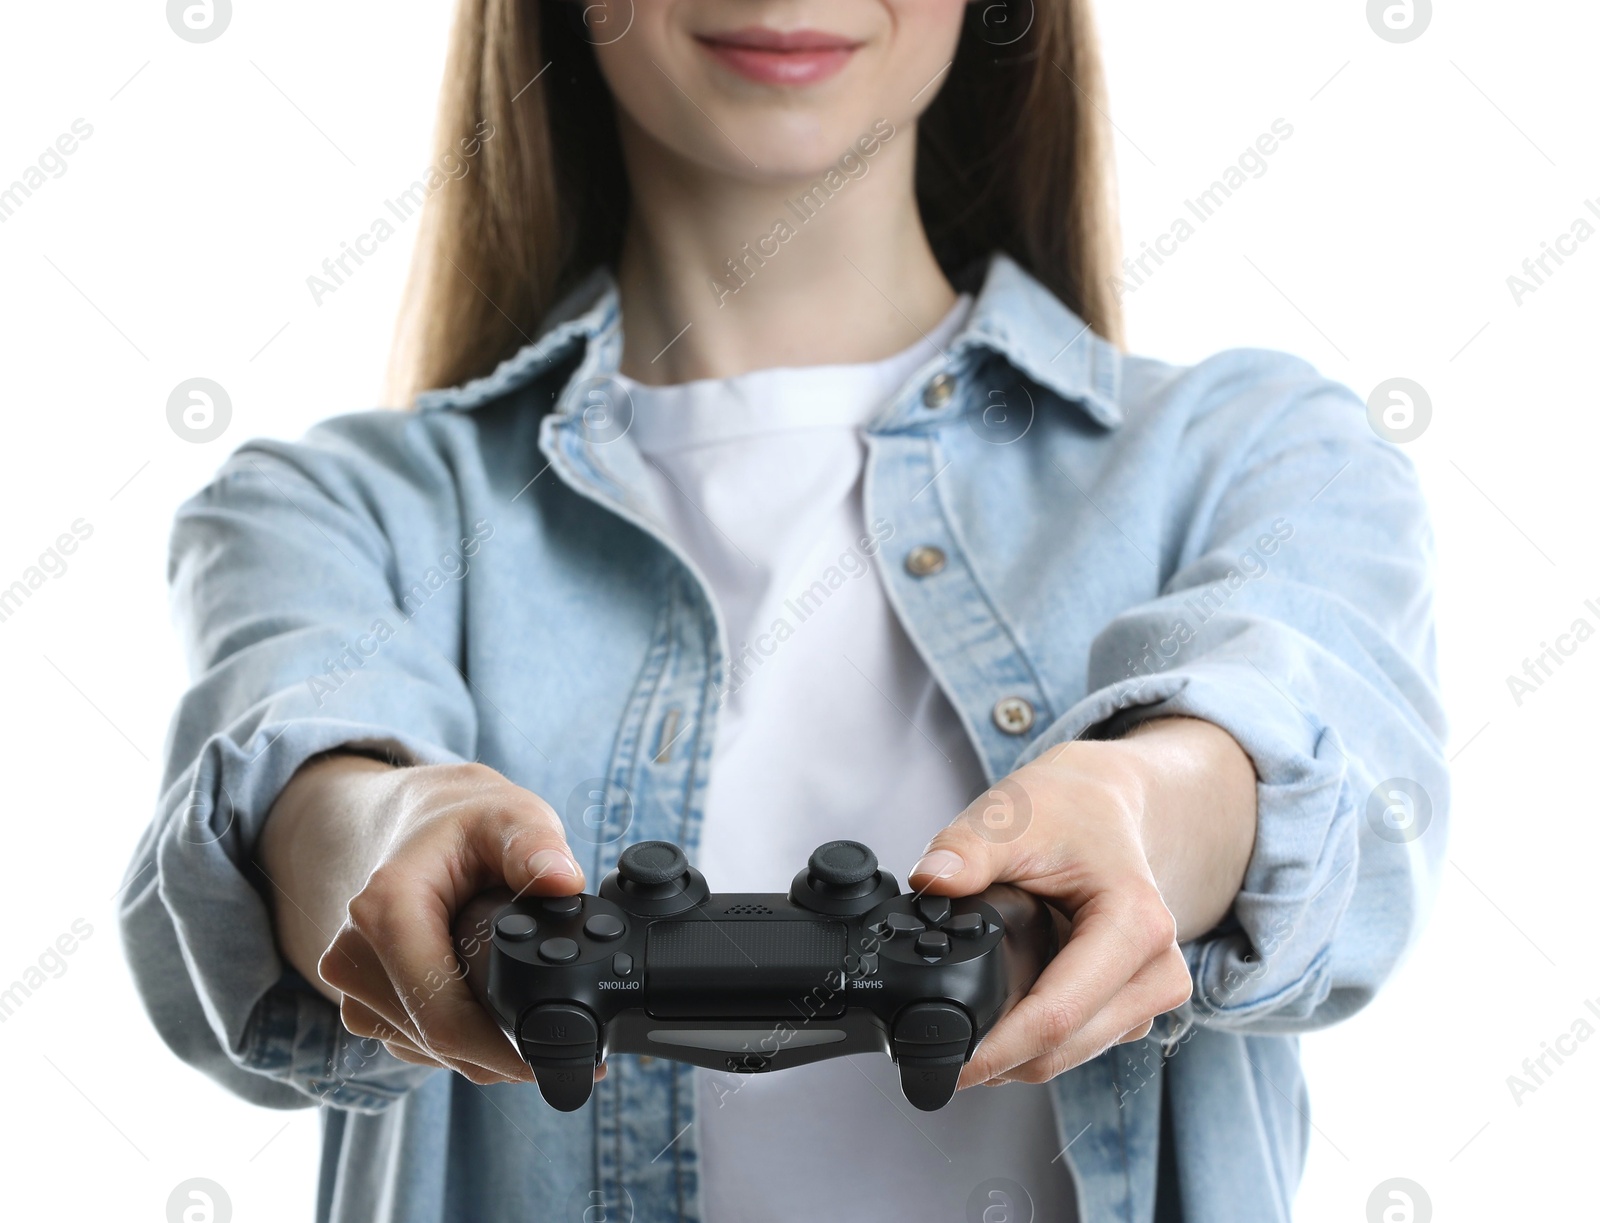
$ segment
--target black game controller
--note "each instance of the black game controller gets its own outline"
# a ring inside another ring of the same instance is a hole
[[[718,1070],[755,1074],[868,1051],[889,1052],[899,1066],[905,1097],[927,1112],[946,1105],[978,1042],[1026,992],[1058,948],[1054,914],[1039,899],[1006,884],[963,899],[905,895],[865,845],[839,840],[819,847],[785,894],[712,894],[703,876],[671,842],[649,841],[630,846],[594,895],[519,898],[496,911],[489,950],[485,1002],[533,1071],[544,1100],[559,1111],[576,1111],[590,1098],[597,1063],[614,1053],[646,1054]]]

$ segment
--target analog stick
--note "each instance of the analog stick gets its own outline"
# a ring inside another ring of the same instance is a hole
[[[808,871],[814,886],[820,885],[822,889],[851,889],[874,879],[878,870],[878,862],[872,850],[861,843],[847,840],[837,840],[821,845],[809,856]]]
[[[639,890],[654,889],[679,882],[690,868],[684,852],[674,844],[664,841],[643,841],[628,847],[620,853],[617,869],[623,881]]]
[[[810,856],[807,867],[794,877],[789,894],[790,901],[804,909],[834,916],[847,916],[864,913],[898,894],[898,885],[892,875],[879,870],[876,855],[865,845],[851,840],[837,840],[820,845]]]

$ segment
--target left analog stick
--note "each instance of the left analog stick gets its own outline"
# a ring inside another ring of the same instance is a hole
[[[645,841],[633,845],[624,850],[619,857],[617,868],[622,880],[639,888],[655,888],[680,880],[690,868],[687,858],[678,846],[666,841]]]

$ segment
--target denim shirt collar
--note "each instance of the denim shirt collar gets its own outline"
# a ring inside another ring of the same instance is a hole
[[[1114,428],[1124,420],[1120,400],[1121,353],[1008,256],[997,253],[991,255],[967,323],[939,358],[917,376],[916,386],[937,369],[957,372],[991,352],[1002,357],[1027,378],[1077,406],[1103,427]],[[540,336],[485,376],[456,387],[423,392],[417,399],[418,409],[472,409],[524,386],[583,346],[598,346],[584,363],[591,377],[615,372],[621,361],[622,339],[619,295],[613,273],[601,266],[571,290],[545,318]],[[901,395],[872,425],[877,432],[931,419],[915,396]],[[562,396],[560,411],[571,412],[579,403],[578,397]]]

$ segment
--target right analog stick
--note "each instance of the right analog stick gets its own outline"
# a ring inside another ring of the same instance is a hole
[[[878,860],[870,848],[858,842],[838,839],[818,847],[810,856],[807,870],[814,884],[830,890],[839,889],[847,894],[860,885],[873,880],[878,872]]]
[[[879,870],[876,855],[867,846],[855,841],[839,840],[822,844],[810,856],[807,867],[795,876],[789,895],[791,901],[802,908],[834,916],[845,916],[864,913],[898,894],[898,885],[891,874]]]

